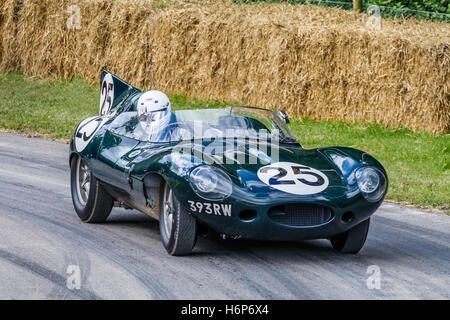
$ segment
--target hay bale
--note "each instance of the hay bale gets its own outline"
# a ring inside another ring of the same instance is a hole
[[[5,19],[3,9],[4,11],[4,8],[5,2],[0,2],[0,64],[2,60],[3,44],[2,46],[3,40],[3,36],[1,32],[3,28],[4,20]]]
[[[132,84],[205,99],[216,99],[270,108],[283,108],[295,115],[307,115],[317,119],[336,119],[374,122],[388,126],[409,128],[416,131],[425,130],[435,133],[448,132],[450,128],[449,99],[450,59],[450,24],[420,21],[384,20],[381,31],[366,28],[367,16],[337,9],[301,5],[275,4],[236,5],[226,1],[179,0],[151,2],[136,0],[79,0],[75,3],[67,0],[4,0],[0,6],[0,70],[23,69],[26,74],[48,78],[70,78],[79,73],[88,82],[97,81],[102,67],[106,67]],[[66,24],[69,14],[66,9],[74,3],[81,8],[81,29],[69,30]]]
[[[66,10],[74,3],[68,0],[25,0],[17,36],[20,65],[25,74],[38,76],[46,78],[71,78],[78,74],[88,82],[97,81],[101,69],[105,67],[119,74],[126,79],[139,85],[149,84],[148,80],[149,42],[151,30],[151,15],[154,9],[150,5],[134,1],[86,0],[76,2],[80,9],[81,19],[81,25],[79,29],[68,29],[67,22],[71,14]]]
[[[104,66],[108,66],[108,59],[106,56],[107,45],[112,41],[110,34],[110,22],[111,10],[113,3],[107,0],[99,0],[95,1],[84,1],[77,3],[81,9],[82,21],[80,30],[71,30],[72,41],[76,55],[74,59],[75,63],[74,68],[74,72],[78,73],[84,79],[89,82],[99,81],[99,75],[101,70]]]
[[[110,17],[109,28],[109,41],[105,51],[105,56],[107,59],[107,69],[114,73],[120,74],[123,79],[141,87],[149,87],[153,85],[149,72],[151,60],[150,50],[151,44],[153,22],[152,18],[155,13],[155,9],[147,3],[143,2],[134,2],[127,5],[119,1],[113,4]]]
[[[154,47],[159,49],[153,55],[152,76],[159,88],[171,92],[181,92],[198,98],[240,102],[245,104],[286,109],[293,114],[310,116],[316,119],[333,119],[375,122],[388,126],[409,128],[416,131],[425,130],[436,133],[449,131],[449,101],[448,96],[450,69],[448,48],[449,42],[448,24],[414,22],[408,21],[400,25],[385,21],[382,32],[366,29],[360,15],[339,11],[339,16],[333,16],[334,10],[305,6],[271,5],[234,6],[226,5],[219,8],[213,7],[192,8],[187,10],[168,10],[156,20],[154,30]]]
[[[1,14],[0,32],[1,38],[0,70],[9,71],[19,68],[19,58],[17,54],[17,50],[18,42],[17,38],[18,22],[20,17],[22,4],[22,0],[3,0],[2,4],[0,8]]]
[[[23,7],[18,34],[20,58],[20,64],[25,74],[38,76],[46,78],[56,78],[60,77],[71,78],[77,73],[88,81],[98,78],[99,65],[101,61],[108,32],[105,21],[105,16],[108,16],[108,9],[111,5],[109,1],[85,1],[81,7],[81,29],[69,29],[66,24],[72,13],[67,10],[74,2],[66,0],[57,1],[49,0],[25,0]]]

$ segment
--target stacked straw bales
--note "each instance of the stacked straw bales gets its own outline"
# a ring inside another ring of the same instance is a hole
[[[374,122],[389,126],[440,133],[450,131],[450,24],[418,21],[383,21],[381,30],[370,28],[366,25],[367,16],[335,9],[281,4],[238,5],[223,1],[173,1],[165,6],[155,5],[145,1],[78,0],[76,4],[81,8],[81,29],[68,30],[66,24],[69,14],[66,9],[74,3],[68,0],[3,0],[0,4],[0,70],[21,69],[29,75],[51,78],[81,76],[88,81],[98,81],[100,69],[105,67],[131,83],[144,88],[156,88],[173,93],[182,93],[204,99],[216,99],[272,108],[282,108],[296,115],[307,115],[317,119],[336,119]]]

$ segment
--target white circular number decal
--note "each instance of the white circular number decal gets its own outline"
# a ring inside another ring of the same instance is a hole
[[[114,88],[113,79],[111,75],[112,74],[106,74],[102,82],[101,87],[100,106],[99,113],[100,115],[104,115],[108,113],[113,103],[114,99]]]
[[[257,173],[259,179],[266,184],[274,188],[288,193],[300,195],[309,195],[318,193],[326,189],[329,183],[327,176],[318,170],[301,164],[286,162],[280,162],[272,164],[260,168]]]
[[[75,136],[75,140],[74,142],[76,150],[79,152],[83,151],[94,136],[96,132],[100,129],[107,119],[100,117],[91,117],[86,119],[79,124],[76,130]]]

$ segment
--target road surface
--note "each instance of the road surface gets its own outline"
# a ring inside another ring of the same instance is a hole
[[[85,224],[79,220],[72,206],[69,186],[68,145],[0,132],[0,299],[322,299],[424,299],[450,299],[450,217],[442,214],[433,214],[385,203],[373,217],[366,245],[358,255],[345,255],[334,252],[327,240],[306,241],[299,243],[278,243],[231,240],[223,241],[199,240],[193,254],[187,257],[170,257],[162,246],[157,222],[136,211],[114,209],[106,224]]]

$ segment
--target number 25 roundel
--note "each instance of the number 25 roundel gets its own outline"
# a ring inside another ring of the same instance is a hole
[[[298,163],[282,162],[278,162],[260,168],[257,173],[259,179],[266,184],[274,188],[288,193],[300,195],[309,195],[318,193],[326,189],[329,183],[328,177],[318,170]]]
[[[78,152],[80,152],[84,150],[88,144],[93,138],[97,132],[103,125],[107,120],[107,118],[97,116],[91,117],[84,120],[79,124],[75,132],[74,141],[75,147]]]

